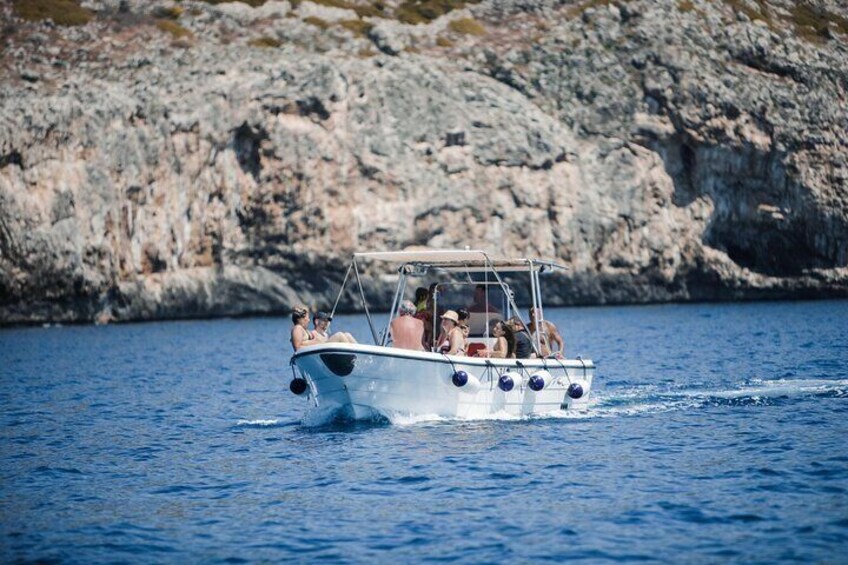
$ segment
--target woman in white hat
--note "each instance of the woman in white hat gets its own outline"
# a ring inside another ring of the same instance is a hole
[[[466,341],[461,327],[459,327],[459,321],[458,314],[452,310],[447,310],[441,317],[441,323],[442,333],[445,337],[439,346],[439,352],[449,355],[464,356],[466,351]]]

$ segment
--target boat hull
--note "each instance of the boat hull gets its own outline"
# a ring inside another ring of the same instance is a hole
[[[500,414],[527,416],[565,409],[574,410],[585,408],[591,391],[594,368],[592,361],[578,359],[574,360],[533,359],[523,360],[483,359],[354,344],[327,344],[303,349],[292,358],[297,373],[308,382],[307,392],[316,406],[324,410],[337,411],[344,417],[359,420],[400,415],[468,419],[478,419]],[[506,372],[512,381],[512,389],[504,392],[498,382]]]

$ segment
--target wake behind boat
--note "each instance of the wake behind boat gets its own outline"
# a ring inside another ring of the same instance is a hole
[[[594,369],[592,360],[565,359],[558,355],[547,356],[541,294],[540,275],[564,268],[554,263],[532,259],[492,259],[486,252],[471,250],[443,250],[366,253],[355,254],[339,293],[340,298],[353,271],[375,344],[328,343],[303,347],[291,359],[294,377],[289,387],[294,394],[307,394],[314,406],[338,413],[345,418],[361,420],[398,415],[477,419],[497,414],[528,416],[559,410],[585,408],[591,391]],[[495,339],[490,336],[493,324],[519,316],[512,290],[502,276],[528,275],[537,331],[532,334],[521,324],[533,350],[531,358],[497,358],[472,356],[476,351],[490,352]],[[428,304],[429,339],[419,351],[390,346],[390,325],[401,307],[409,279],[438,279]],[[365,261],[377,261],[397,266],[398,282],[387,325],[381,333],[375,330],[359,277],[359,264]],[[478,291],[468,322],[468,355],[454,355],[438,351],[435,321],[446,308],[459,304],[456,291],[470,287]]]

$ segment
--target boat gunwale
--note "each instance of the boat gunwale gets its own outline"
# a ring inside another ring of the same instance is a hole
[[[502,368],[529,369],[568,368],[589,370],[595,368],[593,360],[579,359],[531,358],[525,359],[484,358],[461,356],[449,356],[440,353],[408,350],[396,348],[363,344],[355,344],[329,343],[307,347],[294,353],[290,359],[293,365],[298,359],[320,353],[351,353],[368,354],[386,357],[439,363],[453,365],[457,364],[486,366],[491,365]]]

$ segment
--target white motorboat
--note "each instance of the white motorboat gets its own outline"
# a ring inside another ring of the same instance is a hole
[[[520,416],[535,415],[553,411],[585,409],[592,387],[594,364],[589,360],[541,356],[544,350],[541,335],[531,335],[534,354],[533,358],[520,359],[446,355],[437,351],[434,342],[427,343],[431,351],[416,351],[391,347],[389,324],[398,312],[410,279],[438,280],[437,292],[433,293],[431,319],[436,320],[439,312],[458,303],[451,301],[451,289],[474,286],[485,290],[485,306],[471,313],[469,351],[494,343],[488,332],[492,322],[518,314],[512,290],[502,275],[513,277],[528,275],[532,303],[539,313],[538,325],[543,325],[540,275],[564,268],[551,262],[532,259],[492,259],[486,252],[471,250],[443,250],[364,253],[355,254],[339,294],[340,298],[350,275],[354,273],[375,344],[326,343],[302,348],[293,355],[291,362],[294,374],[290,386],[292,393],[308,396],[316,407],[337,413],[343,418],[359,420],[401,416],[477,419],[503,414]],[[398,283],[386,328],[378,334],[365,300],[359,274],[359,264],[368,261],[384,262],[397,266]]]

